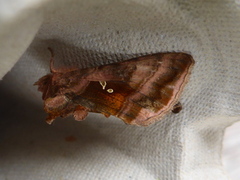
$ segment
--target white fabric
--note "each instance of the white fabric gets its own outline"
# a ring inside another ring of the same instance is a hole
[[[0,0],[0,72],[2,77],[17,62],[13,69],[6,75],[0,85],[1,94],[0,159],[0,179],[25,180],[61,179],[68,180],[86,179],[147,180],[159,179],[182,180],[226,180],[227,176],[222,166],[221,159],[221,150],[223,133],[226,127],[240,119],[240,21],[240,1],[226,0],[188,0],[120,0],[116,1],[106,0],[81,0],[61,1],[41,0],[35,1],[19,0],[17,5],[15,1]],[[44,122],[45,114],[42,107],[41,95],[33,85],[35,81],[49,72],[49,61],[50,55],[46,47],[51,47],[56,53],[56,66],[77,64],[81,67],[90,67],[124,60],[140,55],[158,52],[166,52],[181,51],[192,54],[196,62],[190,79],[181,98],[183,109],[179,114],[169,114],[162,120],[148,127],[138,127],[126,125],[118,119],[113,117],[107,118],[98,114],[90,114],[84,122],[77,122],[70,118],[56,120],[54,124],[50,126]],[[77,139],[71,143],[64,139],[70,135]]]
[[[230,177],[232,177],[233,180],[238,180],[240,177],[240,131],[239,133],[240,126],[240,122],[239,122],[237,123],[236,123],[226,129],[225,132],[223,143],[222,156],[223,165],[228,173]]]

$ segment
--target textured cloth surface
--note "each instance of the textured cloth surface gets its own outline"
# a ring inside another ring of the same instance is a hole
[[[240,122],[236,123],[226,129],[223,142],[223,148],[222,152],[223,156],[222,155],[223,163],[223,164],[230,177],[234,180],[236,180],[240,179],[240,137],[239,128],[240,130]]]
[[[0,164],[0,179],[23,180],[62,179],[66,180],[75,179],[109,179],[124,180],[128,179],[145,180],[162,179],[200,180],[204,179],[221,180],[228,178],[222,166],[221,157],[222,139],[225,128],[240,119],[240,30],[240,1],[222,0],[212,0],[208,1],[200,0],[162,0],[158,1],[136,0],[123,0],[115,1],[107,0],[55,1],[45,0],[33,1],[21,0],[18,4],[2,0],[0,7],[0,71],[2,76],[11,69],[0,84],[1,97]],[[191,54],[196,62],[189,81],[181,97],[181,102],[184,108],[178,115],[170,114],[160,121],[148,127],[127,126],[117,118],[111,117],[107,119],[102,115],[91,113],[84,122],[77,122],[70,118],[57,120],[50,126],[44,122],[45,114],[42,107],[41,95],[33,85],[35,81],[49,72],[49,61],[50,55],[46,47],[51,47],[55,53],[56,66],[69,65],[77,65],[83,68],[117,62],[141,55],[159,52],[186,52]]]

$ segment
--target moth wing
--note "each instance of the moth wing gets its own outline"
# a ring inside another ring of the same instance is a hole
[[[73,98],[73,102],[77,103],[88,108],[93,112],[99,112],[108,115],[113,115],[119,117],[126,123],[146,126],[154,122],[159,119],[169,111],[173,109],[173,107],[177,102],[180,94],[187,81],[189,74],[194,63],[193,59],[190,55],[182,53],[160,53],[141,57],[119,63],[102,66],[94,69],[94,71],[82,77],[88,80],[90,84],[83,93]],[[106,88],[102,88],[100,81],[106,81]],[[110,94],[108,89],[112,89]]]

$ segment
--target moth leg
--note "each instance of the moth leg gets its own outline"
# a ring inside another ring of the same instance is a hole
[[[103,114],[106,118],[110,117],[110,114],[102,112],[100,113]]]
[[[54,116],[49,114],[47,118],[46,119],[46,124],[47,122],[50,126],[52,123],[58,116]]]
[[[172,110],[173,113],[178,113],[182,110],[182,106],[180,102],[176,103],[178,104],[175,104]]]
[[[89,110],[88,109],[84,107],[79,105],[80,106],[77,106],[73,114],[73,115],[75,119],[75,120],[80,121],[84,120],[88,114]]]

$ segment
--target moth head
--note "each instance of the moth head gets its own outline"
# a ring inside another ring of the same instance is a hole
[[[68,79],[64,78],[61,75],[63,74],[55,73],[54,74],[50,74],[46,75],[41,78],[36,82],[33,84],[38,86],[38,91],[42,92],[42,99],[45,100],[49,98],[53,98],[59,94],[68,84]]]
[[[51,93],[50,89],[51,91],[52,78],[52,74],[47,74],[49,75],[46,75],[41,78],[36,82],[33,84],[38,86],[38,91],[42,92],[43,93],[42,95],[42,99],[44,100],[51,96],[50,91]]]

